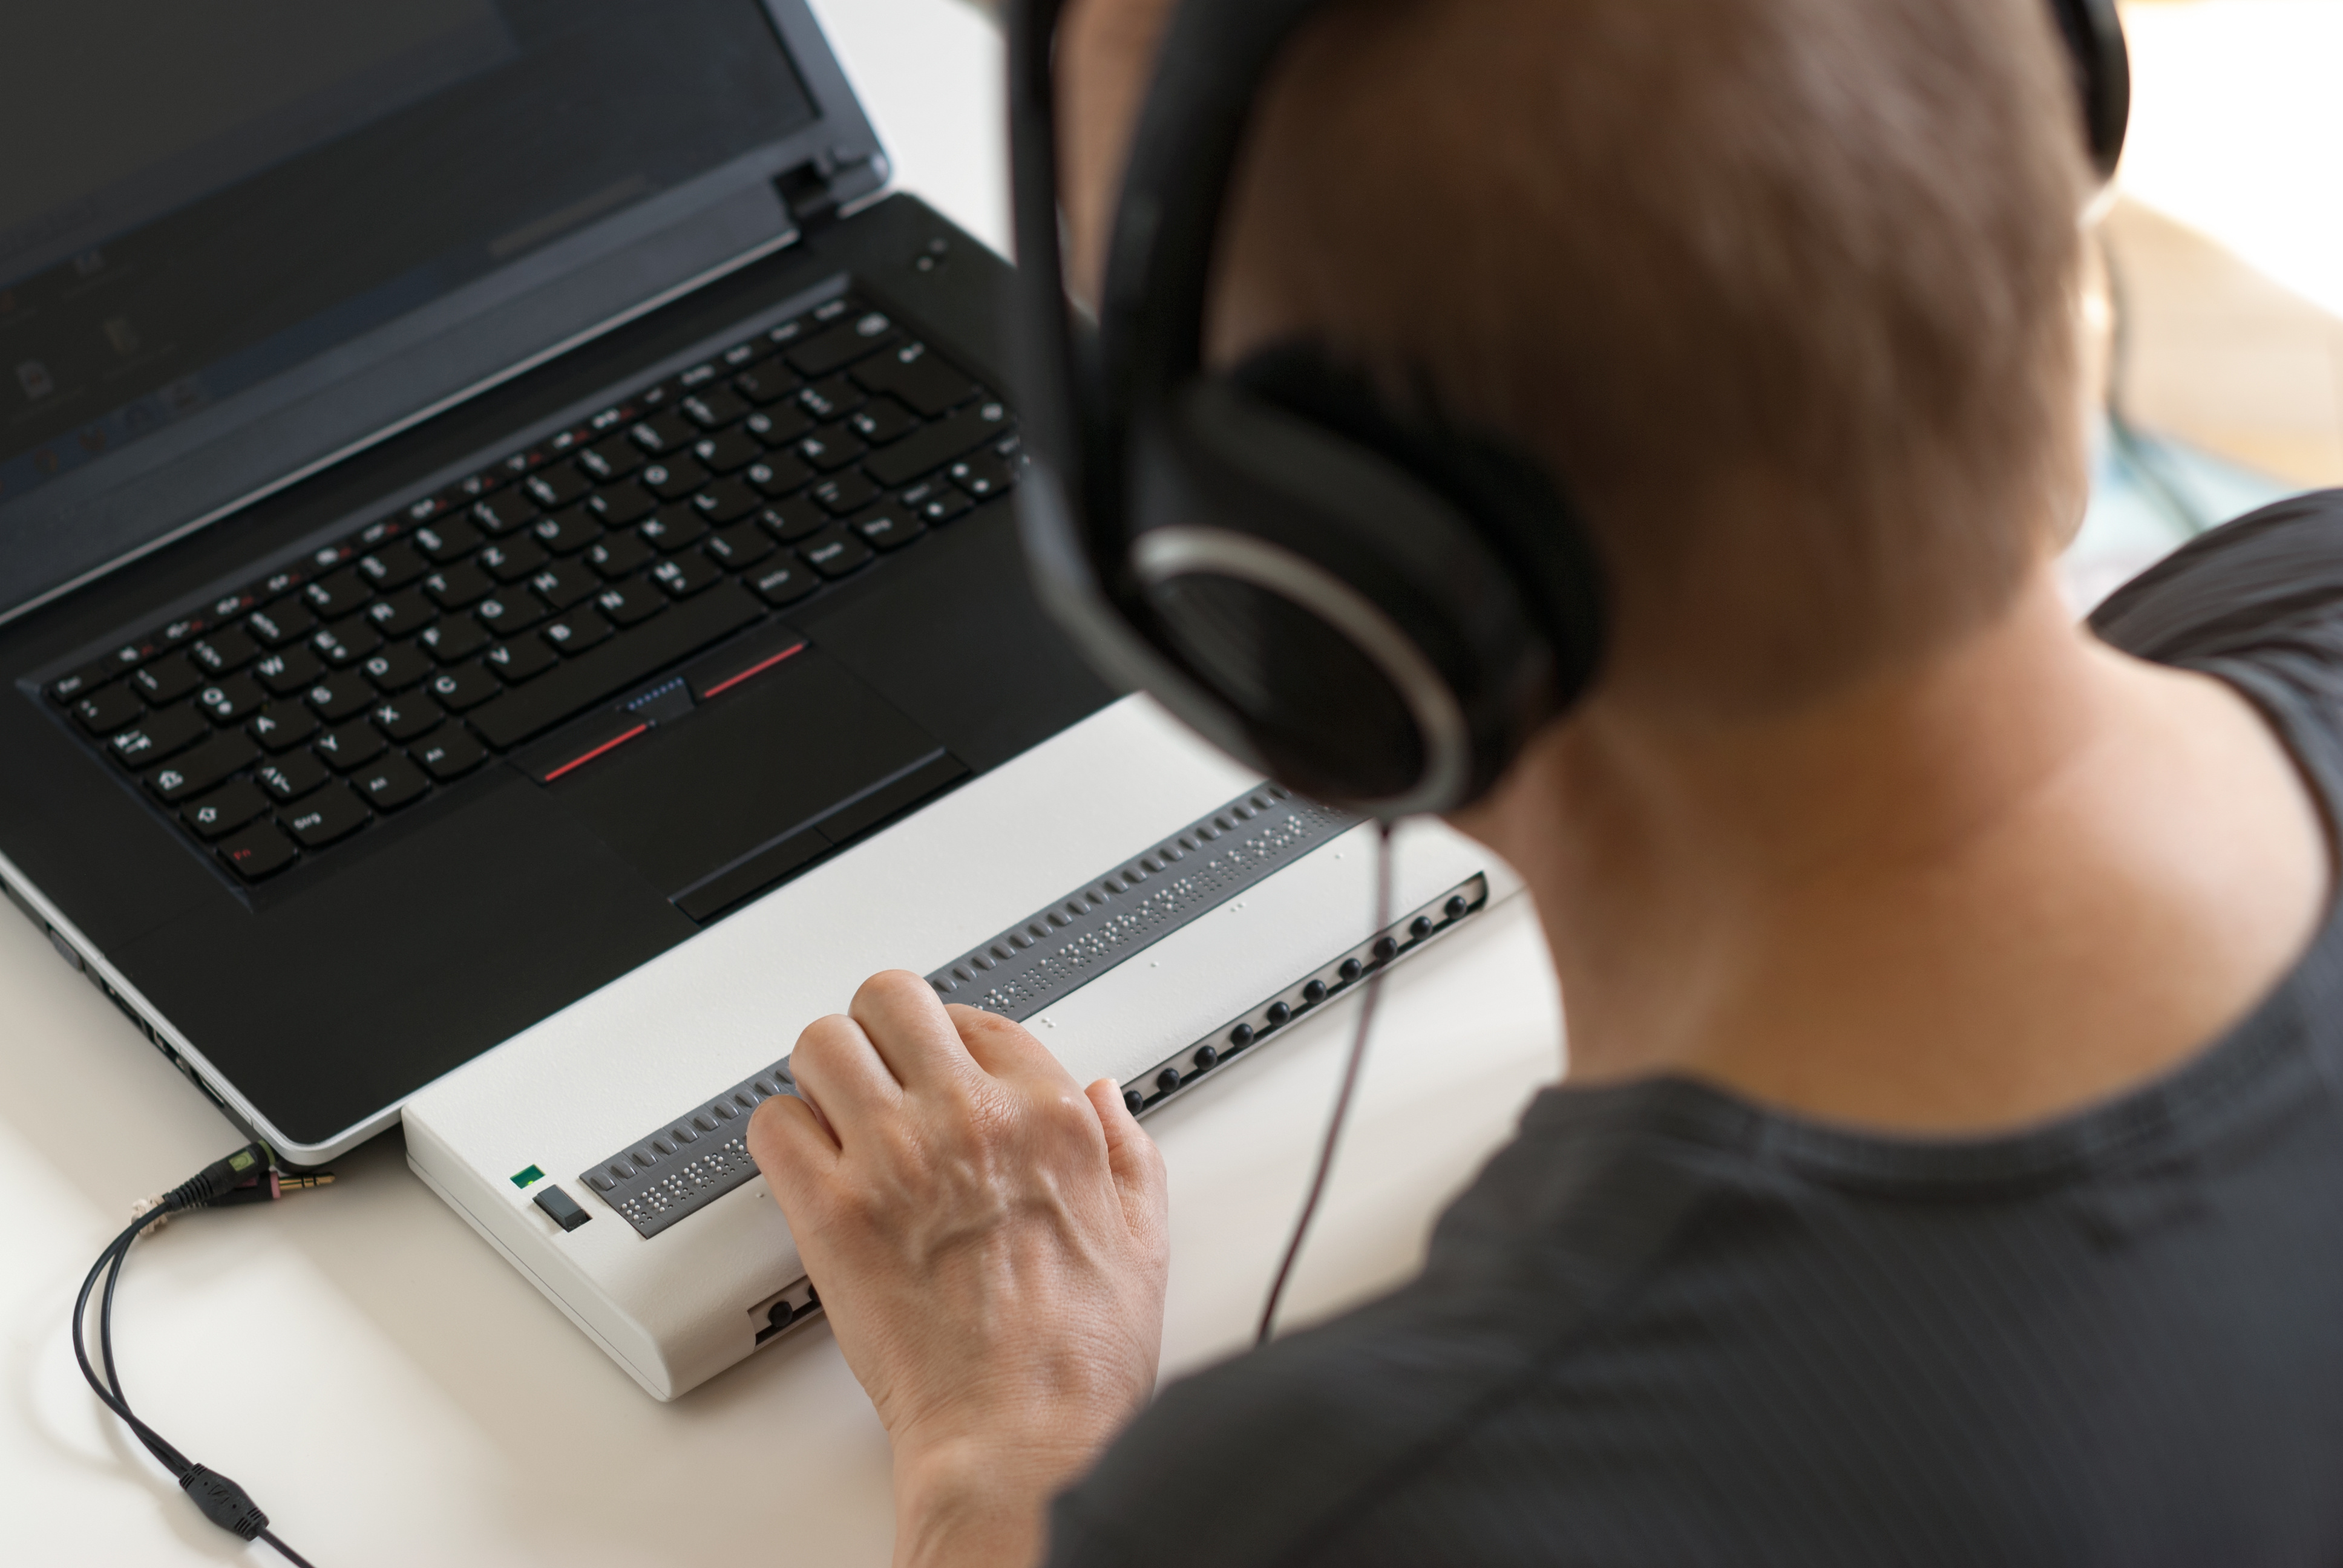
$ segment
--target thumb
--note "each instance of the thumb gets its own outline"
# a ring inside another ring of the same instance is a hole
[[[1129,1110],[1117,1081],[1108,1078],[1091,1084],[1085,1092],[1096,1111],[1107,1141],[1110,1167],[1132,1232],[1157,1243],[1167,1234],[1168,1187],[1165,1167],[1160,1151]]]

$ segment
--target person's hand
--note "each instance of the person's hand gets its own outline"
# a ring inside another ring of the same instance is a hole
[[[847,1015],[820,1019],[801,1035],[790,1063],[801,1097],[768,1100],[752,1119],[747,1141],[786,1216],[844,1356],[870,1396],[894,1446],[899,1563],[1029,1563],[1038,1556],[1047,1497],[1080,1473],[1152,1392],[1160,1350],[1167,1255],[1165,1181],[1161,1156],[1109,1081],[1082,1089],[1035,1038],[1017,1024],[966,1007],[947,1008],[920,976],[892,970],[865,982]]]

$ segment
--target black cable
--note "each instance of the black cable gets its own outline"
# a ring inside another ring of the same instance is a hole
[[[1323,1193],[1363,1067],[1383,980],[1391,958],[1384,945],[1392,918],[1393,888],[1392,849],[1393,825],[1387,820],[1380,824],[1374,931],[1378,934],[1366,987],[1343,1075],[1308,1193],[1263,1307],[1255,1344],[1266,1344],[1272,1337],[1277,1310]]]
[[[235,1152],[156,1200],[106,1248],[85,1278],[74,1308],[70,1329],[77,1364],[93,1392],[132,1432],[212,1522],[245,1540],[264,1540],[297,1568],[314,1566],[269,1531],[267,1517],[236,1483],[188,1459],[131,1411],[116,1363],[111,1323],[115,1295],[131,1247],[139,1236],[177,1212],[221,1204],[272,1201],[287,1192],[331,1181],[331,1175],[282,1180],[269,1169],[266,1151],[256,1142]],[[106,1372],[102,1382],[88,1355],[86,1309],[102,1274],[105,1282],[98,1314],[99,1360]]]

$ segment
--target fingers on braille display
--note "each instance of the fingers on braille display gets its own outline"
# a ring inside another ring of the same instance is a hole
[[[871,1049],[899,1085],[914,1091],[964,1081],[971,1063],[959,1030],[925,979],[908,971],[891,970],[871,977],[856,992],[850,1010]]]

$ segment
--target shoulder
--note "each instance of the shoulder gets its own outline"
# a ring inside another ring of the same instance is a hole
[[[2191,541],[2117,591],[2091,615],[2090,625],[2107,642],[2139,657],[2174,663],[2250,650],[2283,632],[2308,626],[2334,627],[2343,643],[2343,489],[2295,497],[2238,518]]]

